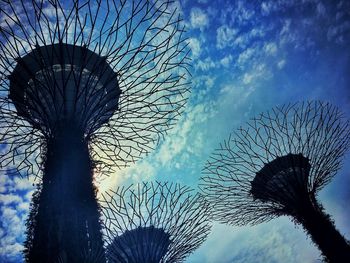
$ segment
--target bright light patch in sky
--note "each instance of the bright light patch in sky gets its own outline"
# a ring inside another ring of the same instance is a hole
[[[252,117],[277,105],[304,100],[325,100],[340,108],[350,118],[350,5],[349,1],[319,0],[273,0],[267,1],[193,0],[183,0],[177,4],[186,23],[188,42],[192,50],[192,93],[185,111],[178,123],[150,155],[129,168],[119,171],[112,177],[99,178],[100,192],[120,185],[150,180],[175,181],[196,188],[205,161],[222,140],[226,138],[232,130],[239,127]],[[215,223],[209,239],[185,262],[194,263],[263,262],[317,262],[321,257],[318,251],[300,227],[295,227],[289,218],[284,217],[253,227],[231,227]],[[29,202],[33,187],[31,182],[1,174],[0,179],[0,248],[0,262],[22,262],[20,254],[25,230],[24,224],[29,210]],[[350,239],[349,209],[348,205],[350,198],[350,178],[347,172],[350,168],[349,155],[344,161],[344,166],[329,185],[320,193],[319,200],[334,220],[338,229],[346,238]]]

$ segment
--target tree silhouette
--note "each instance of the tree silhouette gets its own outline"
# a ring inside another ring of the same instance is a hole
[[[111,192],[104,196],[104,200],[102,203],[104,216],[106,217],[107,255],[109,262],[127,263],[148,263],[171,262],[182,262],[193,251],[203,243],[210,231],[209,212],[209,208],[202,196],[191,194],[191,189],[177,184],[173,184],[156,182],[156,183],[141,183],[135,186],[123,187],[118,188],[115,192]]]
[[[124,0],[70,1],[46,0],[24,1],[2,1],[0,12],[0,159],[0,168],[9,173],[25,175],[33,174],[41,178],[41,186],[33,201],[31,214],[28,223],[26,247],[26,259],[30,262],[52,262],[56,258],[73,262],[84,262],[84,256],[94,250],[103,250],[100,221],[99,206],[95,198],[96,190],[93,184],[94,174],[98,171],[111,172],[116,168],[127,166],[147,154],[169,128],[173,126],[187,99],[188,87],[188,51],[179,17],[171,1],[128,1]]]
[[[336,229],[330,217],[326,214],[316,198],[317,194],[332,178],[340,167],[342,158],[349,146],[349,139],[350,133],[349,122],[343,120],[343,116],[337,108],[327,103],[317,102],[307,102],[286,105],[274,108],[272,111],[264,113],[248,122],[247,127],[239,129],[230,136],[228,140],[223,142],[207,162],[201,179],[200,188],[211,204],[214,218],[224,223],[236,225],[255,224],[283,215],[290,216],[294,221],[302,226],[322,252],[326,259],[332,262],[344,262],[350,260],[350,245]]]

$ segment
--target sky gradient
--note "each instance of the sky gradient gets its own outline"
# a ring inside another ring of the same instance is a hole
[[[189,102],[184,113],[178,123],[152,153],[129,168],[119,171],[114,176],[98,178],[100,193],[117,186],[149,180],[172,181],[188,185],[196,189],[205,162],[211,153],[231,132],[259,113],[285,103],[307,100],[318,100],[327,101],[337,106],[350,118],[350,2],[330,0],[277,0],[265,1],[187,0],[176,3],[186,23],[188,41],[192,51],[192,90]],[[233,227],[215,223],[207,241],[185,261],[195,263],[263,262],[267,263],[280,262],[319,262],[321,257],[318,251],[300,227],[294,225],[288,217],[283,217],[252,227]],[[20,254],[25,230],[24,224],[29,210],[29,206],[33,185],[27,180],[4,175],[0,175],[0,262],[22,262]],[[333,218],[337,227],[346,238],[350,239],[349,207],[350,195],[350,158],[349,154],[345,157],[343,167],[328,186],[321,191],[318,198],[326,210]]]

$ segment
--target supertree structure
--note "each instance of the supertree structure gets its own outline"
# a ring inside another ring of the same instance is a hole
[[[338,109],[330,104],[316,101],[312,101],[281,106],[262,114],[248,122],[245,128],[240,128],[235,132],[215,150],[211,157],[206,163],[200,185],[201,190],[211,205],[213,217],[220,222],[234,225],[257,224],[282,215],[290,216],[296,224],[301,224],[329,262],[344,262],[350,260],[350,245],[336,229],[332,221],[316,198],[317,194],[332,178],[340,167],[342,158],[349,146],[350,133],[349,124]]]
[[[28,224],[26,259],[30,262],[53,262],[55,258],[66,259],[70,262],[84,262],[85,255],[96,254],[96,250],[103,250],[98,204],[95,197],[96,191],[93,182],[95,170],[109,172],[115,168],[126,166],[147,154],[169,128],[173,126],[187,99],[188,87],[188,50],[180,17],[171,1],[165,0],[128,0],[66,1],[50,0],[16,1],[0,0],[0,151],[0,167],[10,173],[25,175],[33,174],[41,178],[41,186],[35,198]]]
[[[209,207],[201,195],[197,194],[192,194],[190,188],[176,184],[156,182],[154,183],[142,183],[125,187],[120,187],[115,191],[107,192],[102,203],[105,220],[106,236],[107,243],[106,254],[109,262],[128,263],[148,263],[171,262],[182,262],[188,255],[202,244],[208,235],[211,228],[209,218]]]

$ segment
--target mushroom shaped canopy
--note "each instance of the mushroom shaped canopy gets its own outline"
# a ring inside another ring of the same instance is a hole
[[[198,194],[192,195],[190,188],[175,184],[154,182],[150,183],[142,183],[126,187],[120,187],[115,191],[107,192],[102,201],[102,210],[104,217],[107,245],[107,259],[111,262],[159,263],[181,262],[204,242],[211,228],[209,207],[201,195]]]
[[[211,206],[214,219],[226,223],[235,225],[256,224],[281,215],[293,215],[305,198],[316,195],[318,191],[330,181],[340,167],[343,156],[350,146],[350,134],[349,123],[338,109],[330,104],[317,101],[312,101],[285,105],[275,108],[254,118],[243,127],[232,133],[209,158],[205,166],[200,184],[201,191]]]
[[[107,256],[110,262],[131,263],[156,263],[160,262],[167,252],[169,246],[171,242],[169,238],[171,236],[162,229],[158,229],[152,226],[147,227],[138,227],[134,229],[125,231],[121,236],[116,237],[108,247],[107,250]]]
[[[308,179],[311,167],[307,158],[304,157],[300,154],[289,154],[285,156],[278,157],[266,165],[259,171],[257,173],[251,184],[251,193],[255,199],[259,199],[264,202],[278,202],[284,205],[287,210],[291,212],[303,202],[303,199],[308,191],[307,187],[308,183]]]
[[[92,132],[108,121],[118,107],[118,100],[121,92],[118,85],[117,75],[109,65],[104,58],[84,47],[67,44],[60,43],[38,47],[23,57],[17,60],[17,64],[10,77],[10,91],[9,96],[13,102],[19,115],[27,119],[29,123],[48,135],[68,126],[75,126],[84,133],[88,131]]]
[[[72,122],[78,125],[84,138],[89,143],[91,155],[97,167],[106,172],[130,165],[149,153],[170,128],[174,126],[187,101],[189,92],[189,51],[188,44],[184,36],[184,26],[176,5],[172,0],[131,0],[79,1],[40,0],[34,1],[15,0],[1,2],[0,17],[0,92],[0,168],[24,174],[40,174],[42,159],[45,154],[47,140],[69,122],[69,127],[73,127]]]

